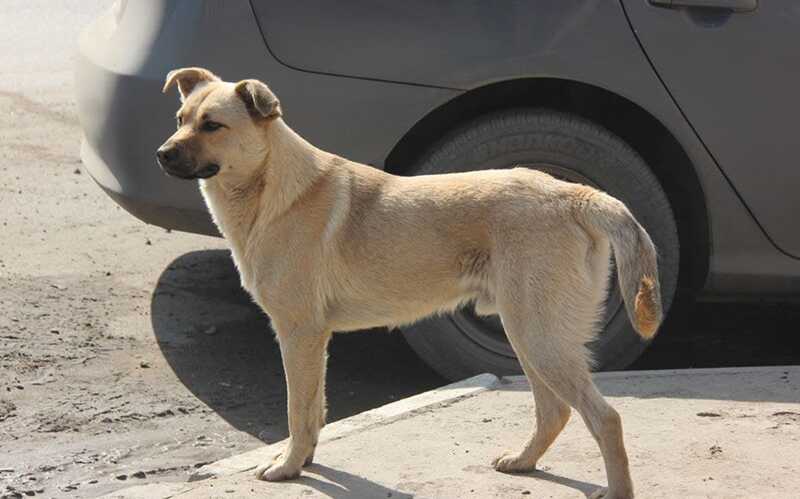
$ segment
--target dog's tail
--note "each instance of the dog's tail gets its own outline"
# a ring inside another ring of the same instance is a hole
[[[649,235],[622,202],[611,196],[595,189],[582,185],[573,187],[575,191],[574,213],[578,222],[607,236],[613,249],[621,291],[631,323],[642,338],[649,339],[653,337],[661,323],[663,314],[658,273],[656,249]]]

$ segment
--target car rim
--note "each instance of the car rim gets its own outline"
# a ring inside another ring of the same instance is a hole
[[[512,359],[516,358],[515,354],[508,341],[501,322],[498,316],[478,316],[471,305],[458,310],[449,318],[459,330],[467,337],[483,348],[502,356]],[[618,284],[614,258],[612,254],[608,290],[605,300],[605,311],[601,331],[602,332],[620,310],[623,303]],[[582,174],[564,166],[540,163],[520,165],[530,168],[544,171],[562,180],[588,185],[598,188],[602,188],[599,184]]]

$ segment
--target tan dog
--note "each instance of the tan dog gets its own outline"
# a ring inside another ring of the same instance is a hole
[[[594,497],[629,498],[633,493],[619,415],[603,398],[591,380],[586,343],[593,338],[607,285],[610,251],[613,247],[623,295],[631,321],[643,338],[654,335],[662,316],[655,250],[650,238],[623,203],[593,188],[559,181],[546,174],[522,168],[402,178],[342,158],[315,148],[285,124],[277,97],[261,81],[224,82],[204,68],[185,68],[168,73],[164,92],[177,82],[182,102],[178,115],[178,130],[157,152],[163,170],[180,178],[201,178],[200,188],[217,225],[229,243],[243,285],[271,318],[280,345],[288,386],[289,443],[282,455],[257,470],[259,479],[282,480],[299,476],[302,466],[311,462],[325,416],[326,348],[332,332],[406,324],[474,301],[479,314],[499,314],[535,396],[537,428],[520,452],[501,456],[492,463],[497,470],[510,472],[531,471],[568,420],[571,406],[578,410],[601,448],[610,487],[596,492]]]

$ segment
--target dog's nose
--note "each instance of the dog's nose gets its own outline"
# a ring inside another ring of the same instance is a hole
[[[162,165],[168,164],[174,161],[178,158],[179,154],[178,148],[173,145],[166,145],[161,147],[157,151],[157,157],[159,161]]]

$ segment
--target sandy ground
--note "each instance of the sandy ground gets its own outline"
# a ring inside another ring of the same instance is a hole
[[[223,240],[170,232],[138,222],[108,199],[83,170],[79,157],[80,131],[72,95],[71,55],[78,32],[108,1],[71,0],[62,2],[7,0],[3,3],[4,28],[0,33],[0,223],[0,497],[24,494],[51,497],[92,497],[133,483],[183,479],[198,465],[286,437],[285,392],[279,354],[266,320],[240,289]],[[743,309],[737,305],[723,305],[701,311],[695,330],[679,323],[683,335],[669,335],[636,366],[640,368],[796,362],[797,337],[790,335],[800,311],[770,308]],[[338,419],[445,383],[413,355],[399,335],[377,334],[338,336],[332,344],[329,389],[331,419]],[[732,330],[747,330],[753,343],[729,347]]]

